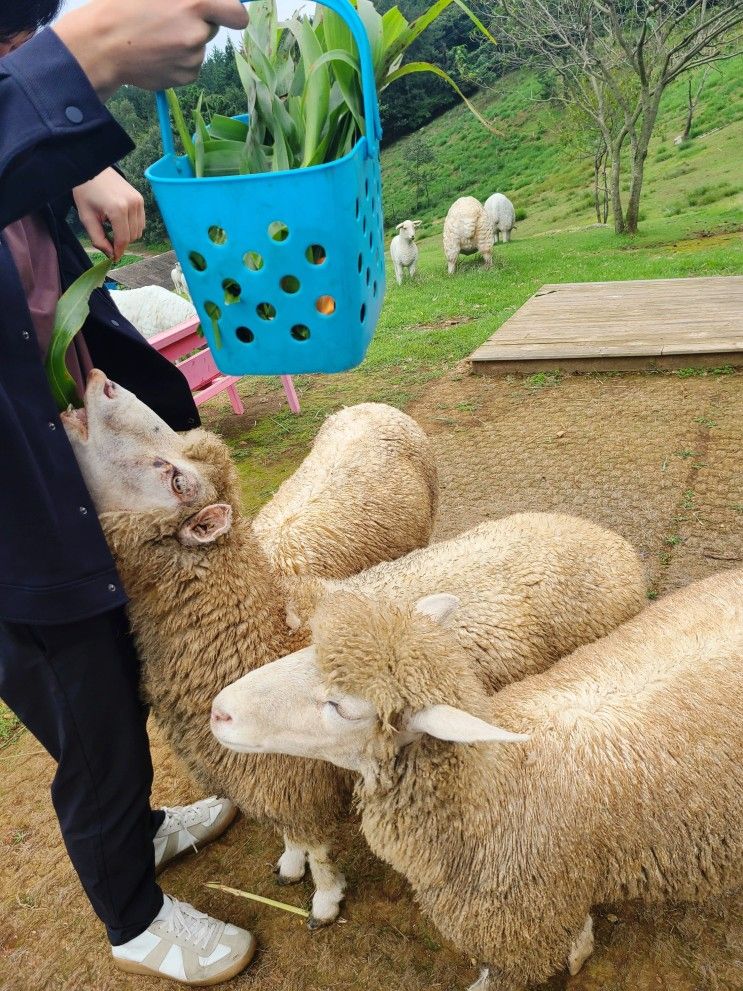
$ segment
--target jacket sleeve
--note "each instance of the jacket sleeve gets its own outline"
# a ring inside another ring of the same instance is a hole
[[[47,29],[0,61],[0,229],[95,176],[133,149],[132,142],[101,102],[79,64],[52,29]]]

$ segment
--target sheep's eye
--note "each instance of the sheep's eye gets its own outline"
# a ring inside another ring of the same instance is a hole
[[[348,716],[342,709],[340,703],[333,701],[329,700],[325,703],[328,706],[341,718],[345,720],[351,720],[353,717]]]
[[[185,480],[182,474],[175,472],[172,478],[171,484],[174,492],[180,495],[185,494],[186,486]]]

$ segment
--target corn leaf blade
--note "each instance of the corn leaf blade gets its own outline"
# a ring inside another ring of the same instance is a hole
[[[81,329],[90,312],[89,300],[92,292],[102,286],[113,263],[108,258],[104,258],[91,268],[85,271],[67,290],[60,299],[56,308],[53,331],[45,362],[45,370],[55,403],[61,412],[71,406],[81,406],[75,383],[68,371],[66,365],[67,352],[75,337]]]

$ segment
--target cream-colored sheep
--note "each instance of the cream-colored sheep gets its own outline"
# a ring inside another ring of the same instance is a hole
[[[498,243],[499,237],[505,243],[510,242],[512,230],[515,226],[515,209],[512,202],[503,193],[495,193],[485,201],[484,208],[490,219],[493,226],[494,236],[494,242]]]
[[[443,231],[443,246],[448,265],[449,275],[454,274],[459,254],[470,255],[480,251],[486,268],[490,268],[492,264],[492,251],[494,239],[493,225],[491,220],[480,201],[470,195],[457,199],[451,206],[445,219]]]
[[[654,604],[602,640],[582,647],[546,671],[489,695],[478,680],[456,634],[456,597],[438,595],[411,606],[373,603],[358,595],[330,598],[315,620],[315,646],[253,672],[217,697],[213,727],[228,746],[266,754],[278,752],[323,758],[363,776],[358,788],[364,835],[373,851],[409,879],[419,903],[447,939],[484,966],[474,989],[521,991],[567,966],[574,974],[593,950],[592,905],[626,899],[697,901],[743,884],[743,717],[743,570],[703,580]]]
[[[254,519],[255,532],[274,565],[284,574],[309,574],[338,578],[351,575],[384,560],[393,559],[428,543],[432,532],[438,500],[437,468],[429,440],[418,424],[407,415],[389,405],[366,403],[342,410],[326,420],[315,439],[311,453]]]
[[[238,479],[227,448],[216,436],[197,430],[180,439],[130,394],[93,372],[87,388],[85,421],[73,413],[64,419],[96,504],[106,507],[100,518],[131,600],[130,614],[143,665],[143,692],[173,746],[206,789],[227,793],[249,815],[271,822],[285,835],[287,847],[279,863],[280,876],[288,882],[303,876],[306,853],[317,889],[313,902],[313,919],[321,924],[336,918],[345,883],[330,859],[336,824],[346,815],[350,796],[349,777],[327,765],[227,753],[209,732],[209,710],[214,695],[244,673],[311,642],[308,628],[293,632],[286,620],[326,596],[344,590],[346,582],[324,580],[308,574],[289,579],[270,561],[249,521],[241,517]],[[585,521],[547,514],[525,514],[482,526],[462,537],[378,566],[348,580],[350,588],[384,592],[410,603],[446,582],[463,593],[480,589],[481,608],[473,595],[460,633],[484,682],[494,687],[547,665],[579,643],[597,638],[640,608],[643,595],[643,573],[636,555],[621,538]],[[333,543],[325,531],[314,538],[327,557],[333,556]]]
[[[404,271],[407,270],[411,278],[415,275],[419,253],[416,241],[417,228],[421,225],[421,221],[406,220],[396,225],[397,234],[390,242],[390,254],[395,272],[396,280],[398,285],[402,284]]]

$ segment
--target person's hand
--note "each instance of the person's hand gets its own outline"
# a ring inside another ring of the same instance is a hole
[[[75,189],[73,195],[80,219],[88,234],[93,245],[114,261],[119,261],[130,243],[141,238],[145,225],[144,200],[140,193],[135,189],[112,168],[108,168],[98,176]],[[110,242],[104,229],[105,220],[111,225],[114,243]]]
[[[92,0],[88,4],[67,14],[56,23],[53,29],[76,58],[103,100],[125,82],[152,90],[187,84],[195,79],[205,56],[206,46],[221,26],[240,30],[247,25],[247,14],[240,0]]]

